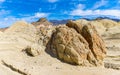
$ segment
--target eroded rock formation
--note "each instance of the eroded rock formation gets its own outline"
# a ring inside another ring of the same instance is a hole
[[[66,25],[68,26],[61,26],[57,28],[56,27],[56,32],[53,33],[52,40],[51,49],[56,56],[60,59],[66,62],[73,63],[71,64],[86,65],[98,66],[103,64],[103,58],[104,58],[106,54],[106,50],[105,45],[103,41],[99,35],[98,34],[94,27],[95,26],[89,25],[82,25],[78,22],[73,21],[69,21]]]
[[[33,56],[36,56],[42,54],[42,50],[43,51],[47,50],[48,52],[52,53],[53,56],[65,62],[78,65],[87,66],[102,66],[103,64],[103,60],[106,54],[106,49],[103,41],[95,29],[93,25],[92,25],[86,21],[85,22],[87,23],[83,24],[83,22],[81,25],[81,21],[69,21],[66,25],[54,26],[53,26],[49,24],[45,25],[46,19],[42,18],[36,23],[34,23],[34,25],[29,24],[25,22],[18,22],[13,25],[4,32],[7,37],[13,37],[13,35],[16,37],[14,37],[17,43],[20,43],[17,45],[23,44],[24,47],[21,47],[23,48],[19,50],[24,50],[29,54]],[[49,44],[49,48],[48,46]]]

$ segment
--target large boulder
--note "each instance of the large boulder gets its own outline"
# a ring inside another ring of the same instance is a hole
[[[106,27],[104,27],[102,23],[97,21],[88,21],[84,19],[78,19],[80,20],[73,21],[69,21],[66,25],[69,27],[75,28],[80,34],[82,26],[87,25],[90,23],[91,25],[92,23],[93,27],[94,25],[99,35],[102,35],[100,36],[104,35],[105,31],[106,31]],[[80,26],[81,26],[81,27],[80,28]]]
[[[103,65],[103,58],[104,58],[106,53],[106,49],[103,41],[99,35],[97,33],[95,29],[92,25],[81,25],[78,21],[77,23],[74,21],[69,21],[66,25],[68,26],[59,26],[53,34],[53,35],[51,43],[51,49],[54,55],[58,57],[60,59],[66,62],[73,64],[88,66],[88,65],[91,66],[98,66]]]
[[[85,19],[77,19],[79,20],[75,20],[74,22],[78,22],[83,25],[85,25],[89,23],[91,21],[89,21]]]
[[[54,55],[58,57],[60,59],[64,61],[72,64],[83,65],[91,65],[87,63],[89,63],[89,61],[87,59],[90,52],[88,45],[88,44],[84,38],[73,29],[66,26],[63,26],[56,28],[56,32],[53,33],[53,35],[51,45],[51,49]],[[93,61],[95,61],[94,58],[93,56]]]
[[[89,45],[89,47],[91,50],[95,58],[101,63],[102,63],[102,62],[105,57],[106,53],[106,49],[104,41],[103,41],[99,35],[94,27],[94,25],[93,27],[90,23],[89,25],[85,25],[82,29],[82,33],[81,33],[84,38],[85,38]]]
[[[75,29],[78,33],[82,33],[81,32],[83,26],[80,21],[70,21],[72,20],[68,21],[69,22],[65,25],[72,28],[76,28]]]
[[[89,47],[93,53],[93,54],[97,60],[100,60],[98,61],[102,62],[104,57],[105,57],[106,53],[106,49],[105,44],[101,37],[100,37],[98,33],[93,25],[90,25],[93,23],[89,23],[86,25],[76,24],[76,22],[75,21],[71,21],[66,24],[66,25],[73,28],[80,34],[81,34],[88,43],[89,45]],[[74,27],[73,25],[74,23]]]

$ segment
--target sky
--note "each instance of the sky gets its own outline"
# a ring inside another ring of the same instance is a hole
[[[6,27],[11,25],[15,22],[21,20],[22,20],[26,21],[30,23],[31,22],[37,21],[38,19],[42,17],[46,17],[48,20],[52,20],[57,19],[57,20],[68,19],[72,19],[87,18],[91,18],[103,16],[110,17],[112,17],[120,19],[120,0],[0,0],[0,27]]]

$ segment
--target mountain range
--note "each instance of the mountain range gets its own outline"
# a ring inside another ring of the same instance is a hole
[[[112,20],[118,22],[120,21],[120,19],[111,17],[98,17],[96,18],[91,18],[93,19],[89,18],[81,18],[79,19],[84,19],[90,21],[94,20],[98,20],[99,18],[99,20],[103,19],[107,19]],[[52,24],[53,22],[53,25],[66,24],[69,20],[73,20],[74,21],[76,19],[66,19],[62,20],[49,20]]]

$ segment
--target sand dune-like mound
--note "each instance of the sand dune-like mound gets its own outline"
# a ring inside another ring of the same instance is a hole
[[[101,22],[104,27],[109,28],[120,25],[116,22],[112,20],[107,19],[103,19],[101,20],[97,20],[95,21]]]
[[[6,49],[8,49],[12,46],[12,47],[15,51],[16,48],[16,50],[21,49],[20,51],[25,47],[29,46],[33,44],[38,40],[37,35],[37,31],[35,27],[34,26],[23,21],[19,21],[15,23],[5,31],[4,32],[2,36],[0,36],[1,46],[3,47],[1,47],[3,50],[4,46],[2,46],[3,43],[7,45],[6,46],[8,46],[8,48],[6,47]]]

